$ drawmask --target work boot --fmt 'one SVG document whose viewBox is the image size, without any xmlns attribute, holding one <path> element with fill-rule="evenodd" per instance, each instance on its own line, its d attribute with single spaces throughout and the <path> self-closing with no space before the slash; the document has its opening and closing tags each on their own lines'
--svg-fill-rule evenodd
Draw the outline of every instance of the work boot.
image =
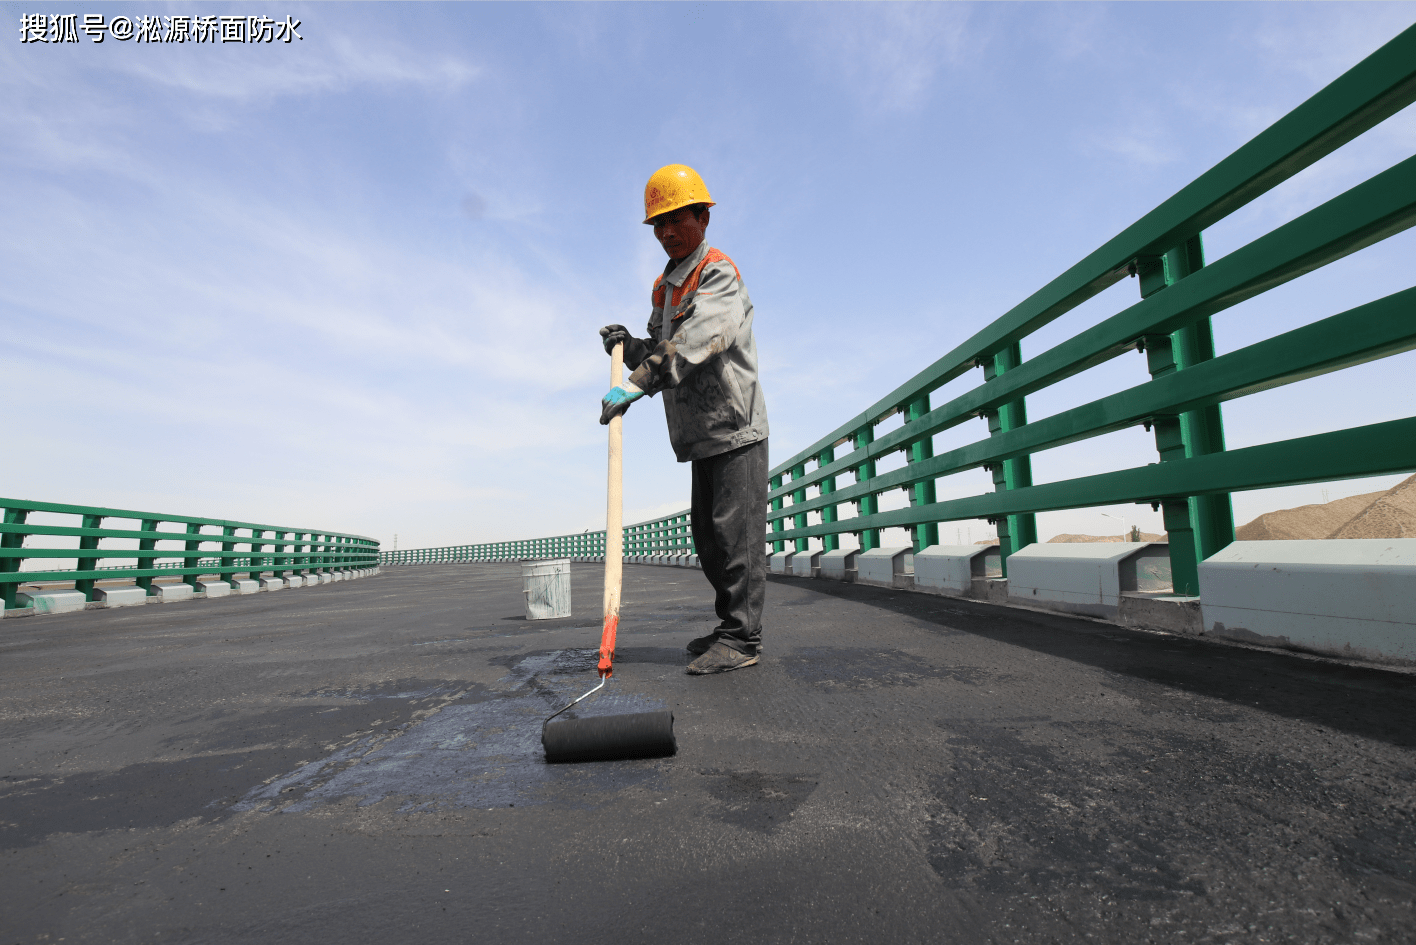
<svg viewBox="0 0 1416 945">
<path fill-rule="evenodd" d="M 713 644 L 717 641 L 718 637 L 716 632 L 710 632 L 709 634 L 692 640 L 686 645 L 686 649 L 689 654 L 696 657 L 706 653 Z"/>
<path fill-rule="evenodd" d="M 714 642 L 709 649 L 690 663 L 685 672 L 692 675 L 703 675 L 720 673 L 758 664 L 759 660 L 757 653 L 747 654 L 734 649 L 723 642 Z"/>
<path fill-rule="evenodd" d="M 692 640 L 686 645 L 686 651 L 691 655 L 697 657 L 706 652 L 718 638 L 717 632 L 713 632 Z M 756 654 L 760 656 L 763 651 L 762 643 L 753 644 Z"/>
</svg>

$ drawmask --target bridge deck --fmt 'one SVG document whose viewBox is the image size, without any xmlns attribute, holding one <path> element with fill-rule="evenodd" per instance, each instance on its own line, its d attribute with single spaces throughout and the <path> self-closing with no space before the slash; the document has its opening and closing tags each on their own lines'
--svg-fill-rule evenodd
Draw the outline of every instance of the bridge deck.
<svg viewBox="0 0 1416 945">
<path fill-rule="evenodd" d="M 576 618 L 530 623 L 522 619 L 519 570 L 510 564 L 400 568 L 363 581 L 242 598 L 17 620 L 0 623 L 0 774 L 0 941 L 137 942 L 849 942 L 1335 942 L 1402 940 L 1416 922 L 1416 679 L 1412 675 L 881 589 L 779 578 L 770 588 L 764 664 L 717 678 L 684 676 L 682 644 L 711 625 L 705 584 L 699 572 L 628 566 L 617 687 L 594 711 L 667 704 L 676 714 L 681 754 L 666 760 L 548 768 L 539 760 L 538 718 L 593 679 L 600 569 L 575 566 Z"/>
</svg>

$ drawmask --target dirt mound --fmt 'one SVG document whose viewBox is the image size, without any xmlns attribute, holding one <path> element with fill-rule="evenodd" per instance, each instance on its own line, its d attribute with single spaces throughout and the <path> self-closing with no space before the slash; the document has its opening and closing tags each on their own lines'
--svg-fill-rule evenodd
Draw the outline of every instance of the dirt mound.
<svg viewBox="0 0 1416 945">
<path fill-rule="evenodd" d="M 1063 533 L 1050 538 L 1048 543 L 1068 543 L 1125 542 L 1129 540 L 1125 537 L 1117 535 L 1101 536 L 1082 534 Z M 1160 534 L 1140 532 L 1138 540 L 1142 542 L 1167 542 L 1167 536 Z"/>
<path fill-rule="evenodd" d="M 1243 541 L 1266 540 L 1313 540 L 1326 538 L 1385 494 L 1376 492 L 1341 499 L 1263 514 L 1236 530 L 1236 539 Z"/>
<path fill-rule="evenodd" d="M 1385 492 L 1377 492 L 1262 514 L 1236 530 L 1236 539 L 1243 541 L 1270 540 L 1314 540 L 1332 538 L 1381 538 L 1416 537 L 1416 475 Z"/>
<path fill-rule="evenodd" d="M 1416 476 L 1412 476 L 1383 494 L 1331 534 L 1331 538 L 1399 538 L 1416 537 Z"/>
</svg>

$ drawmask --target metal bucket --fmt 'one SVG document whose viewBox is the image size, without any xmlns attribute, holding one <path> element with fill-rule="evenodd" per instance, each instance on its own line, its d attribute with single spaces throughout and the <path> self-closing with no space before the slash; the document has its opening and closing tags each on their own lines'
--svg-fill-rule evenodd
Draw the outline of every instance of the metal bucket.
<svg viewBox="0 0 1416 945">
<path fill-rule="evenodd" d="M 570 562 L 568 558 L 522 561 L 526 619 L 532 620 L 571 616 L 571 593 Z"/>
</svg>

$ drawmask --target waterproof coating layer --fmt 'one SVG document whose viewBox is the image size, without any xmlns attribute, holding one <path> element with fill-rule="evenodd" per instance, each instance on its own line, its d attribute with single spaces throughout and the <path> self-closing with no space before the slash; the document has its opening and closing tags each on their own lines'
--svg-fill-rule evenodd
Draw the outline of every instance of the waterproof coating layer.
<svg viewBox="0 0 1416 945">
<path fill-rule="evenodd" d="M 676 742 L 673 732 L 673 715 L 671 711 L 660 711 L 552 721 L 543 726 L 542 741 L 547 763 L 598 761 L 668 756 L 676 753 Z"/>
</svg>

